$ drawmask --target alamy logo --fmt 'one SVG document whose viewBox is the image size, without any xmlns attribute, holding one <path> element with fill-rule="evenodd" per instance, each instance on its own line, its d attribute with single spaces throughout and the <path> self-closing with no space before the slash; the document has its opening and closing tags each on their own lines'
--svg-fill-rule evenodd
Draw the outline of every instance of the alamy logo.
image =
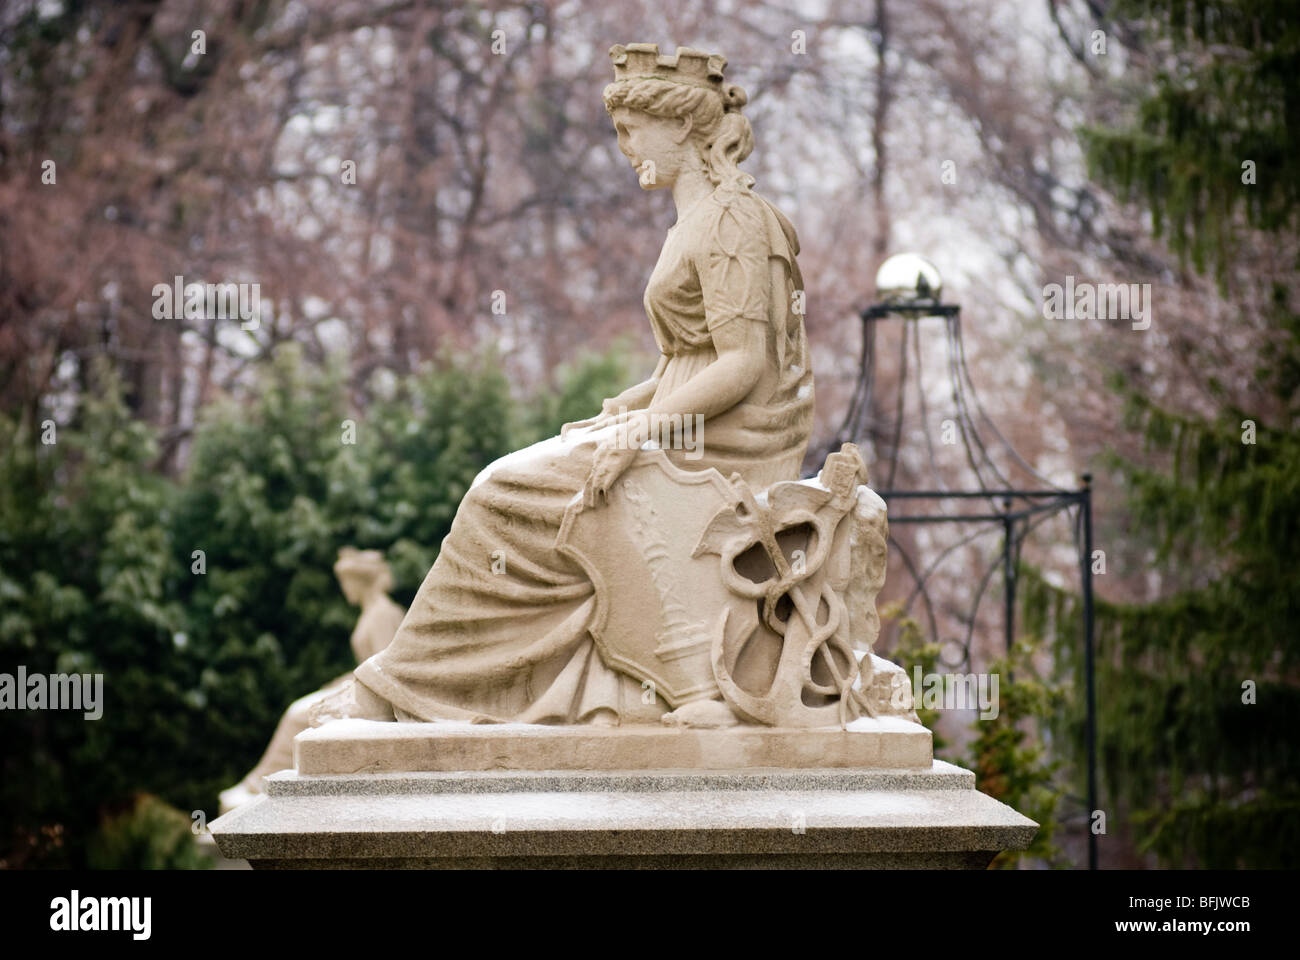
<svg viewBox="0 0 1300 960">
<path fill-rule="evenodd" d="M 1151 284 L 1096 284 L 1084 281 L 1078 283 L 1072 275 L 1067 275 L 1064 285 L 1053 283 L 1043 287 L 1043 318 L 1050 320 L 1088 320 L 1092 319 L 1131 320 L 1133 330 L 1145 330 L 1150 327 L 1152 305 Z"/>
<path fill-rule="evenodd" d="M 172 284 L 160 283 L 151 288 L 154 299 L 152 315 L 155 319 L 240 319 L 242 329 L 251 330 L 258 328 L 260 314 L 260 283 L 185 283 L 182 276 L 176 275 Z"/>
<path fill-rule="evenodd" d="M 103 674 L 28 674 L 24 666 L 19 666 L 16 674 L 0 673 L 0 710 L 65 710 L 84 711 L 84 719 L 97 721 L 102 715 Z"/>
<path fill-rule="evenodd" d="M 50 928 L 54 931 L 70 932 L 85 931 L 131 931 L 134 940 L 148 940 L 151 935 L 151 897 L 81 897 L 78 890 L 73 889 L 69 897 L 56 897 L 51 902 Z"/>
<path fill-rule="evenodd" d="M 999 674 L 957 674 L 923 673 L 920 665 L 915 665 L 913 673 L 912 705 L 906 702 L 906 685 L 895 686 L 891 699 L 897 709 L 905 709 L 913 705 L 925 710 L 978 710 L 980 720 L 995 720 L 999 714 Z"/>
</svg>

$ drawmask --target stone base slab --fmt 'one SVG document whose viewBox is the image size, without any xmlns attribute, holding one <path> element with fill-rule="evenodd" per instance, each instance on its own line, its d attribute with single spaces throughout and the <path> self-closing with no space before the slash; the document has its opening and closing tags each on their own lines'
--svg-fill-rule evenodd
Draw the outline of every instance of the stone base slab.
<svg viewBox="0 0 1300 960">
<path fill-rule="evenodd" d="M 211 823 L 211 831 L 225 857 L 246 859 L 257 868 L 639 868 L 919 868 L 983 868 L 1001 850 L 1026 848 L 1038 825 L 975 789 L 974 774 L 939 760 L 918 769 L 699 770 L 402 772 L 317 775 L 284 770 L 266 779 L 266 794 Z"/>
<path fill-rule="evenodd" d="M 340 720 L 300 733 L 295 740 L 296 771 L 305 775 L 336 775 L 360 773 L 513 770 L 703 770 L 841 768 L 868 769 L 928 769 L 933 758 L 931 732 L 923 726 L 897 717 L 862 718 L 844 728 L 792 729 L 746 726 L 717 729 L 690 729 L 649 725 L 616 728 L 519 724 L 419 723 L 388 723 L 360 720 Z"/>
</svg>

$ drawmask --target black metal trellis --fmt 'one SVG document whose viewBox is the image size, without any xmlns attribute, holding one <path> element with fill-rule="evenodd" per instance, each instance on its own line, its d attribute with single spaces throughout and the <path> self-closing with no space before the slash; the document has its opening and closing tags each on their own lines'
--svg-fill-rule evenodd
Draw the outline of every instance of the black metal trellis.
<svg viewBox="0 0 1300 960">
<path fill-rule="evenodd" d="M 1021 550 L 1028 535 L 1042 523 L 1064 511 L 1075 511 L 1074 544 L 1078 558 L 1082 608 L 1086 705 L 1087 810 L 1097 810 L 1096 744 L 1091 475 L 1083 474 L 1078 489 L 1066 489 L 1044 477 L 1020 456 L 985 412 L 971 380 L 962 337 L 959 305 L 912 299 L 902 303 L 875 304 L 862 311 L 862 341 L 858 376 L 846 418 L 828 453 L 848 440 L 870 448 L 878 455 L 871 475 L 877 483 L 880 460 L 888 463 L 883 489 L 876 490 L 887 503 L 939 504 L 945 502 L 962 504 L 957 513 L 910 512 L 889 518 L 890 525 L 978 524 L 981 528 L 947 546 L 923 571 L 891 532 L 890 541 L 916 584 L 903 606 L 908 611 L 919 598 L 925 606 L 930 637 L 940 643 L 938 620 L 926 587 L 930 578 L 952 553 L 990 531 L 1002 530 L 1001 555 L 981 574 L 966 620 L 962 662 L 969 664 L 975 625 L 985 592 L 1000 564 L 1004 589 L 1004 632 L 1008 653 L 1014 643 L 1016 591 Z M 920 320 L 943 320 L 948 354 L 947 364 L 954 411 L 953 429 L 959 430 L 967 466 L 975 479 L 975 489 L 946 489 L 936 462 L 933 432 L 927 428 L 929 412 L 923 375 Z M 910 383 L 914 381 L 926 448 L 937 489 L 896 489 L 906 403 Z M 877 326 L 888 321 L 902 322 L 892 423 L 877 411 L 885 405 L 876 395 Z M 981 425 L 1031 482 L 1014 486 L 993 459 L 981 433 Z M 1097 869 L 1096 835 L 1088 829 L 1088 869 Z M 968 507 L 973 500 L 987 503 Z"/>
</svg>

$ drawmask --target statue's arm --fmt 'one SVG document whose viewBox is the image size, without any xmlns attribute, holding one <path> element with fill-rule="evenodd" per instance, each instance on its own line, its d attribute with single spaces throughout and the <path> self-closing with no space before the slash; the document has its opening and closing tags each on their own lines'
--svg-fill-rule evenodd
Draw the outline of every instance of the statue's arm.
<svg viewBox="0 0 1300 960">
<path fill-rule="evenodd" d="M 595 507 L 608 493 L 618 478 L 632 463 L 645 438 L 654 436 L 653 424 L 656 416 L 702 417 L 706 420 L 727 411 L 744 399 L 763 375 L 766 362 L 766 323 L 737 315 L 713 328 L 713 342 L 718 358 L 667 395 L 656 400 L 644 411 L 631 412 L 619 429 L 619 435 L 608 439 L 598 448 L 582 494 L 585 507 Z"/>
<path fill-rule="evenodd" d="M 657 416 L 708 419 L 722 414 L 746 398 L 766 371 L 770 252 L 762 219 L 750 204 L 762 202 L 752 197 L 746 201 L 732 203 L 696 227 L 698 246 L 691 267 L 699 278 L 705 318 L 717 359 L 643 410 L 631 412 L 616 434 L 603 441 L 597 450 L 582 493 L 584 507 L 593 508 L 606 498 L 620 475 L 632 464 L 645 439 L 654 435 L 653 425 Z"/>
<path fill-rule="evenodd" d="M 739 198 L 700 225 L 700 242 L 692 261 L 700 282 L 706 321 L 718 359 L 648 408 L 650 414 L 714 417 L 725 412 L 745 398 L 763 376 L 767 361 L 767 329 L 769 313 L 769 246 L 757 196 Z"/>
<path fill-rule="evenodd" d="M 699 415 L 706 419 L 726 412 L 746 397 L 763 374 L 766 361 L 766 319 L 760 322 L 744 318 L 737 318 L 713 331 L 713 339 L 718 358 L 678 387 L 648 407 L 647 414 L 655 415 L 693 417 Z"/>
</svg>

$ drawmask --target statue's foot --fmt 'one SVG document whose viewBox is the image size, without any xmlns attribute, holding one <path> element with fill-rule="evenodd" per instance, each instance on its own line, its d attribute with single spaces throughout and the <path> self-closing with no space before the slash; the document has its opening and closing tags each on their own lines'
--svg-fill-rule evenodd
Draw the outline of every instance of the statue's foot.
<svg viewBox="0 0 1300 960">
<path fill-rule="evenodd" d="M 392 722 L 396 720 L 393 705 L 356 680 L 352 680 L 319 701 L 310 710 L 309 723 L 313 728 L 333 720 L 349 718 Z"/>
<path fill-rule="evenodd" d="M 664 725 L 706 729 L 721 728 L 738 725 L 743 722 L 732 710 L 730 706 L 721 700 L 704 700 L 688 703 L 662 716 L 661 720 Z"/>
</svg>

